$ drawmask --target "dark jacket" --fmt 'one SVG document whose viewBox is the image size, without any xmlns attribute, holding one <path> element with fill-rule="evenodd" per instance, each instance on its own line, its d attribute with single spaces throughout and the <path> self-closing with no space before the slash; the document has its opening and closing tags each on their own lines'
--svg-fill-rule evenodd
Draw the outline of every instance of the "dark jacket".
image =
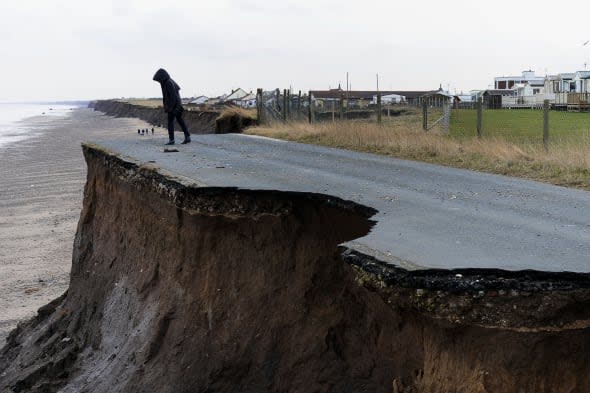
<svg viewBox="0 0 590 393">
<path fill-rule="evenodd" d="M 154 74 L 153 80 L 159 82 L 161 86 L 163 98 L 163 104 L 165 112 L 172 112 L 176 110 L 182 110 L 182 105 L 181 98 L 179 93 L 180 87 L 170 76 L 166 70 L 161 68 Z"/>
</svg>

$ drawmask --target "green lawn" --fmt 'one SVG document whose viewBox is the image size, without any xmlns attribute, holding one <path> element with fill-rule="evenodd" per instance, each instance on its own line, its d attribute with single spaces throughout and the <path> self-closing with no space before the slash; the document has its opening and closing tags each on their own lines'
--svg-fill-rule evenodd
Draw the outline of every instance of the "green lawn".
<svg viewBox="0 0 590 393">
<path fill-rule="evenodd" d="M 499 137 L 506 140 L 518 143 L 541 143 L 543 135 L 543 110 L 517 109 L 503 109 L 501 110 L 483 110 L 482 131 L 484 137 Z M 551 111 L 549 115 L 550 125 L 550 141 L 568 141 L 572 142 L 581 137 L 590 137 L 590 113 L 580 113 L 557 111 Z M 467 109 L 452 110 L 450 129 L 450 136 L 457 138 L 470 138 L 476 135 L 476 111 Z"/>
</svg>

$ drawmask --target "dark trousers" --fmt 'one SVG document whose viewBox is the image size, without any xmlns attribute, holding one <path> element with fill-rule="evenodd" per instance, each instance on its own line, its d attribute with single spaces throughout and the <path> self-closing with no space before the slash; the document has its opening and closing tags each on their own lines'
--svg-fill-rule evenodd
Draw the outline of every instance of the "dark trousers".
<svg viewBox="0 0 590 393">
<path fill-rule="evenodd" d="M 169 138 L 170 140 L 174 140 L 174 121 L 175 117 L 180 126 L 184 134 L 185 138 L 190 138 L 190 134 L 181 114 L 180 115 L 169 112 L 168 115 L 168 126 Z"/>
</svg>

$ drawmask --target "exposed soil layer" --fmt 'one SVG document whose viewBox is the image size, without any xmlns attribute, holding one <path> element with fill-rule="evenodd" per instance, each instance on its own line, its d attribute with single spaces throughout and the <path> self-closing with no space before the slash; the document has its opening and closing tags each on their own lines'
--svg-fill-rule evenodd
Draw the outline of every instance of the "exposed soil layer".
<svg viewBox="0 0 590 393">
<path fill-rule="evenodd" d="M 581 275 L 546 275 L 534 272 L 466 271 L 407 272 L 351 251 L 343 252 L 337 244 L 365 235 L 372 226 L 373 209 L 325 195 L 316 194 L 195 187 L 159 173 L 156 167 L 140 166 L 107 153 L 97 146 L 83 147 L 89 171 L 75 245 L 69 292 L 39 310 L 38 316 L 13 330 L 0 354 L 0 390 L 10 392 L 252 392 L 455 392 L 459 393 L 590 392 L 590 329 L 588 276 Z"/>
<path fill-rule="evenodd" d="M 223 116 L 219 111 L 191 111 L 184 111 L 183 117 L 191 134 L 228 133 L 240 133 L 247 127 L 253 124 L 253 119 L 241 117 L 237 113 L 230 116 Z M 167 123 L 167 116 L 161 107 L 159 108 L 138 105 L 116 100 L 99 100 L 91 103 L 90 106 L 96 110 L 115 117 L 129 117 L 138 118 L 156 126 L 166 127 Z"/>
</svg>

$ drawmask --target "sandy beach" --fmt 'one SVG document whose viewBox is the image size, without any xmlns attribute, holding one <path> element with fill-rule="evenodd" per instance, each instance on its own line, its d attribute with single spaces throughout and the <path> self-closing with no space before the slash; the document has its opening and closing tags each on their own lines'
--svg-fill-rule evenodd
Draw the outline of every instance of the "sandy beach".
<svg viewBox="0 0 590 393">
<path fill-rule="evenodd" d="M 116 119 L 88 109 L 76 109 L 68 118 L 38 117 L 26 120 L 32 127 L 45 130 L 41 134 L 18 143 L 0 148 L 0 348 L 4 345 L 6 336 L 22 320 L 34 316 L 38 308 L 62 294 L 68 287 L 73 241 L 80 212 L 86 175 L 86 167 L 80 145 L 83 141 L 117 137 L 166 139 L 165 130 L 157 129 L 155 136 L 138 136 L 137 128 L 147 128 L 148 124 L 137 119 L 121 118 Z"/>
</svg>

